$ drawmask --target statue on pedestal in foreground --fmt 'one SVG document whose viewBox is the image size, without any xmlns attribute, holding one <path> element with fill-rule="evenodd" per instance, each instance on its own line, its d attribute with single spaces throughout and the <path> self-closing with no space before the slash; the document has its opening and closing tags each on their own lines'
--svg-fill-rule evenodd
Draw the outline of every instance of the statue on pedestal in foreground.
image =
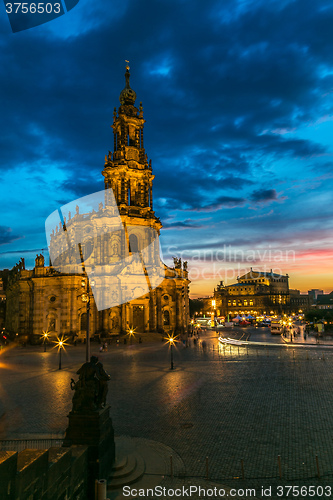
<svg viewBox="0 0 333 500">
<path fill-rule="evenodd" d="M 115 459 L 115 452 L 114 431 L 109 413 L 111 407 L 106 404 L 106 400 L 108 389 L 108 382 L 111 377 L 104 369 L 102 364 L 96 356 L 91 356 L 90 361 L 83 364 L 77 372 L 80 379 L 76 382 L 71 378 L 71 388 L 74 392 L 72 409 L 68 415 L 69 421 L 62 446 L 67 447 L 74 445 L 82 445 L 87 446 L 88 462 L 88 498 L 94 498 L 95 480 L 108 477 L 111 471 L 112 465 Z"/>
<path fill-rule="evenodd" d="M 75 391 L 72 399 L 74 412 L 87 410 L 90 411 L 94 411 L 105 407 L 108 388 L 107 384 L 111 377 L 104 369 L 102 364 L 96 356 L 91 356 L 90 361 L 83 364 L 77 372 L 79 379 L 76 383 L 72 378 L 71 381 L 71 389 Z"/>
</svg>

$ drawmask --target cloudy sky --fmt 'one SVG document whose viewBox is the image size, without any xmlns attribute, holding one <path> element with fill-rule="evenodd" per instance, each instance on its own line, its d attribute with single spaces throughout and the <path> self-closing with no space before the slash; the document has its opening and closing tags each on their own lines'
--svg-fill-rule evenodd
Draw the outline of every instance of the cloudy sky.
<svg viewBox="0 0 333 500">
<path fill-rule="evenodd" d="M 131 62 L 131 85 L 144 107 L 146 149 L 154 170 L 154 209 L 164 225 L 161 237 L 164 260 L 169 264 L 173 255 L 189 261 L 192 296 L 209 295 L 220 279 L 230 283 L 250 268 L 288 273 L 291 287 L 306 292 L 309 288 L 333 289 L 332 257 L 333 113 L 333 5 L 331 1 L 245 0 L 80 0 L 77 6 L 63 16 L 41 26 L 12 34 L 3 4 L 0 10 L 0 110 L 0 167 L 2 214 L 0 225 L 0 268 L 10 268 L 23 256 L 31 268 L 36 254 L 46 247 L 44 224 L 48 215 L 60 206 L 77 198 L 103 189 L 102 171 L 106 152 L 113 149 L 112 124 L 113 107 L 119 105 L 119 94 L 124 86 L 125 58 Z"/>
</svg>

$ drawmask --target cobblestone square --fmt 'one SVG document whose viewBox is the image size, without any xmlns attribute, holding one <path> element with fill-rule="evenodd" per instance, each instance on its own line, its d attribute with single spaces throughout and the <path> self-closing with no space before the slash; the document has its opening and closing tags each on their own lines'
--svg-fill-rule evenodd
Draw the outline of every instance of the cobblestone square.
<svg viewBox="0 0 333 500">
<path fill-rule="evenodd" d="M 185 461 L 186 481 L 206 482 L 207 474 L 210 481 L 237 488 L 253 486 L 257 488 L 289 484 L 304 485 L 333 485 L 333 405 L 332 400 L 333 378 L 333 351 L 330 346 L 302 346 L 296 349 L 289 345 L 255 346 L 219 346 L 215 333 L 208 333 L 200 340 L 206 340 L 206 349 L 199 343 L 186 348 L 179 343 L 174 351 L 174 370 L 170 370 L 170 352 L 164 343 L 148 343 L 128 345 L 111 345 L 108 352 L 98 353 L 99 358 L 111 376 L 108 398 L 116 434 L 153 440 L 171 447 Z M 1 353 L 1 390 L 0 423 L 1 439 L 47 435 L 62 435 L 67 425 L 67 415 L 71 408 L 70 378 L 77 378 L 76 372 L 85 359 L 84 346 L 68 347 L 63 356 L 63 369 L 58 371 L 58 355 L 54 349 L 43 352 L 43 346 L 15 349 Z M 98 352 L 98 344 L 92 344 L 92 353 Z M 279 471 L 278 456 L 282 465 Z"/>
</svg>

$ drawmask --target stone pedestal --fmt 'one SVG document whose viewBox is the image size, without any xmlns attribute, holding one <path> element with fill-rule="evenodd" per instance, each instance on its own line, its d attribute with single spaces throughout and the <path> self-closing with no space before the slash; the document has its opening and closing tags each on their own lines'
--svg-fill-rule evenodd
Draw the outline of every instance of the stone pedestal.
<svg viewBox="0 0 333 500">
<path fill-rule="evenodd" d="M 109 415 L 110 406 L 108 404 L 105 408 L 93 411 L 71 411 L 68 416 L 69 423 L 62 446 L 67 447 L 74 445 L 83 445 L 88 446 L 88 460 L 89 466 L 88 489 L 91 493 L 91 498 L 94 498 L 93 494 L 95 486 L 95 479 L 107 479 L 110 473 L 115 457 L 115 453 L 114 432 L 111 419 Z"/>
</svg>

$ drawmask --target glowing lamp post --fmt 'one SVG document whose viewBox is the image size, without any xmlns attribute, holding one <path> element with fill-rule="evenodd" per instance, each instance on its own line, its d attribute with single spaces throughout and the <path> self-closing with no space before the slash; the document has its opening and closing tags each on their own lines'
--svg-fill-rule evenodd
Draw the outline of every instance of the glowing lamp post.
<svg viewBox="0 0 333 500">
<path fill-rule="evenodd" d="M 166 338 L 167 342 L 170 346 L 170 352 L 171 370 L 175 369 L 174 368 L 173 355 L 173 347 L 177 341 L 176 337 L 168 336 L 168 338 Z"/>
<path fill-rule="evenodd" d="M 87 307 L 86 334 L 86 362 L 89 362 L 90 358 L 90 301 L 89 284 L 89 280 L 87 277 L 87 283 L 84 278 L 83 280 L 82 278 L 81 285 L 83 289 L 86 287 L 86 293 L 83 293 L 81 297 L 83 302 L 87 302 Z M 95 281 L 91 279 L 91 287 L 95 287 Z"/>
<path fill-rule="evenodd" d="M 127 335 L 128 335 L 130 340 L 130 344 L 132 344 L 132 340 L 135 336 L 134 333 L 135 335 L 135 330 L 132 326 L 128 331 Z"/>
<path fill-rule="evenodd" d="M 48 338 L 49 333 L 47 332 L 49 331 L 45 331 L 45 333 L 43 330 L 43 338 L 44 352 L 46 352 L 46 342 Z"/>
<path fill-rule="evenodd" d="M 214 327 L 215 325 L 216 306 L 216 300 L 213 299 L 212 301 L 212 305 L 213 311 L 211 314 L 211 327 Z"/>
<path fill-rule="evenodd" d="M 61 370 L 61 355 L 63 347 L 63 342 L 61 341 L 59 341 L 59 370 Z"/>
<path fill-rule="evenodd" d="M 58 337 L 56 344 L 56 347 L 58 347 L 59 355 L 59 370 L 61 370 L 62 366 L 62 350 L 63 350 L 65 345 L 69 345 L 66 342 L 67 338 L 64 340 L 63 338 L 59 339 Z"/>
</svg>

